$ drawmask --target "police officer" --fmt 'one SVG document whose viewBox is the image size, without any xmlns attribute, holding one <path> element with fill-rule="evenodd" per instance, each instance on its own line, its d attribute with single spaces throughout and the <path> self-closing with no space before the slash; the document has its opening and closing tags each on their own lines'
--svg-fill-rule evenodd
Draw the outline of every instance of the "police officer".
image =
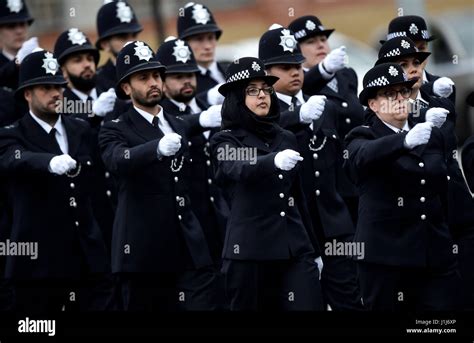
<svg viewBox="0 0 474 343">
<path fill-rule="evenodd" d="M 344 46 L 331 50 L 328 39 L 335 29 L 325 28 L 317 16 L 308 15 L 295 19 L 289 24 L 289 28 L 294 32 L 302 53 L 306 60 L 303 64 L 305 72 L 305 78 L 303 92 L 308 95 L 320 94 L 326 96 L 330 105 L 327 110 L 331 110 L 332 114 L 338 118 L 337 125 L 338 135 L 342 142 L 346 134 L 353 128 L 363 123 L 364 111 L 358 100 L 357 95 L 358 80 L 357 75 L 353 69 L 346 66 L 347 62 L 347 54 Z M 337 180 L 339 192 L 346 202 L 354 222 L 357 220 L 358 195 L 353 185 L 342 171 L 344 155 L 338 156 Z M 315 87 L 320 74 L 327 84 L 321 88 Z"/>
<path fill-rule="evenodd" d="M 209 140 L 217 130 L 213 128 L 189 137 L 189 149 L 192 162 L 190 167 L 192 178 L 190 189 L 190 196 L 193 211 L 201 224 L 207 240 L 214 263 L 220 266 L 221 260 L 222 248 L 229 208 L 220 188 L 214 183 L 214 175 L 210 157 Z M 219 118 L 218 127 L 221 123 L 220 117 L 221 105 L 215 105 L 210 108 L 208 104 L 196 97 L 196 89 L 197 85 L 196 74 L 200 72 L 190 48 L 185 41 L 171 37 L 162 44 L 157 52 L 157 59 L 167 68 L 164 74 L 163 90 L 166 97 L 160 103 L 166 113 L 177 115 L 188 115 L 198 113 L 203 117 L 200 121 L 206 121 L 207 111 L 216 111 Z"/>
<path fill-rule="evenodd" d="M 425 21 L 422 17 L 414 15 L 407 15 L 405 16 L 399 16 L 395 18 L 389 23 L 387 37 L 386 36 L 387 41 L 393 38 L 400 37 L 405 37 L 409 38 L 414 42 L 417 49 L 421 52 L 429 52 L 429 43 L 437 38 L 430 34 Z M 425 60 L 422 64 L 423 69 L 422 84 L 428 94 L 436 96 L 448 98 L 455 104 L 455 90 L 454 83 L 450 78 L 433 75 L 426 71 L 426 66 L 429 60 Z M 381 44 L 386 43 L 382 39 Z"/>
<path fill-rule="evenodd" d="M 99 135 L 99 142 L 105 166 L 116 176 L 119 186 L 118 203 L 114 225 L 112 244 L 112 271 L 119 276 L 124 310 L 158 310 L 180 308 L 195 310 L 213 309 L 215 305 L 212 301 L 215 274 L 211 268 L 212 262 L 202 229 L 191 208 L 189 193 L 190 173 L 190 159 L 188 147 L 188 126 L 185 120 L 167 113 L 158 105 L 162 95 L 162 76 L 166 68 L 155 59 L 155 55 L 148 45 L 140 41 L 134 41 L 124 47 L 117 57 L 117 81 L 116 91 L 119 98 L 131 98 L 133 107 L 115 120 L 105 123 Z"/>
<path fill-rule="evenodd" d="M 218 89 L 225 97 L 222 112 L 223 120 L 222 131 L 213 136 L 211 144 L 213 158 L 216 164 L 216 178 L 231 195 L 231 212 L 226 233 L 223 255 L 223 270 L 226 282 L 226 293 L 230 299 L 230 310 L 323 310 L 317 266 L 314 259 L 320 255 L 302 191 L 298 165 L 303 159 L 297 151 L 297 143 L 293 134 L 279 127 L 279 105 L 272 86 L 279 78 L 266 75 L 264 64 L 257 58 L 245 57 L 237 60 L 230 65 L 226 73 L 226 83 Z"/>
<path fill-rule="evenodd" d="M 358 262 L 359 277 L 364 304 L 369 310 L 394 310 L 402 308 L 410 310 L 448 310 L 456 308 L 459 278 L 457 272 L 452 238 L 447 226 L 443 208 L 443 202 L 447 186 L 447 171 L 442 133 L 437 127 L 438 121 L 415 124 L 408 117 L 408 99 L 416 79 L 409 80 L 402 67 L 394 63 L 382 63 L 369 70 L 363 80 L 364 88 L 360 95 L 361 104 L 367 106 L 376 114 L 369 126 L 363 126 L 353 129 L 346 138 L 349 155 L 345 166 L 352 180 L 357 184 L 360 193 L 359 214 L 355 242 L 364 246 L 364 259 Z"/>
<path fill-rule="evenodd" d="M 222 104 L 223 98 L 218 91 L 219 86 L 224 82 L 225 67 L 215 60 L 215 51 L 217 43 L 223 31 L 218 26 L 210 10 L 204 5 L 191 2 L 185 5 L 184 8 L 180 8 L 177 23 L 178 38 L 186 41 L 192 49 L 195 58 L 200 71 L 197 75 L 197 93 L 200 98 L 211 105 Z"/>
<path fill-rule="evenodd" d="M 99 9 L 96 20 L 97 24 L 98 39 L 96 43 L 96 47 L 110 55 L 109 60 L 97 70 L 97 87 L 104 90 L 108 90 L 115 87 L 117 81 L 116 76 L 116 58 L 125 43 L 136 39 L 139 33 L 144 29 L 137 19 L 132 7 L 124 0 L 107 2 Z"/>
<path fill-rule="evenodd" d="M 116 102 L 115 90 L 104 92 L 96 87 L 96 67 L 99 60 L 99 52 L 90 42 L 87 36 L 81 31 L 76 28 L 72 28 L 63 32 L 56 41 L 54 51 L 59 63 L 64 77 L 68 83 L 62 104 L 58 109 L 61 113 L 81 118 L 89 122 L 96 143 L 100 126 L 106 114 L 113 111 Z M 114 213 L 114 208 L 116 204 L 116 187 L 109 173 L 100 161 L 96 167 L 97 174 L 93 180 L 95 192 L 91 198 L 95 216 L 102 231 L 108 248 L 110 249 L 112 228 Z"/>
<path fill-rule="evenodd" d="M 338 112 L 331 109 L 332 103 L 326 108 L 326 96 L 315 95 L 310 97 L 303 94 L 302 89 L 304 76 L 302 66 L 304 59 L 291 30 L 273 25 L 260 39 L 259 48 L 259 57 L 264 63 L 267 73 L 280 78 L 273 86 L 279 100 L 280 108 L 300 117 L 301 122 L 307 124 L 293 127 L 298 143 L 298 150 L 303 158 L 301 171 L 304 191 L 313 226 L 317 231 L 318 240 L 325 244 L 334 244 L 335 241 L 343 243 L 352 241 L 355 229 L 348 209 L 337 188 L 337 156 L 342 155 L 342 147 L 338 138 L 337 126 L 338 120 L 337 116 Z M 339 256 L 332 254 L 323 254 L 324 266 L 321 277 L 321 282 L 325 303 L 335 310 L 354 310 L 361 309 L 360 297 L 355 263 L 350 256 Z"/>
<path fill-rule="evenodd" d="M 16 94 L 19 98 L 24 96 L 29 105 L 29 110 L 19 122 L 1 129 L 0 138 L 1 169 L 9 173 L 9 203 L 12 213 L 9 240 L 17 244 L 23 243 L 30 244 L 30 256 L 9 255 L 6 259 L 5 278 L 13 280 L 15 292 L 15 309 L 21 312 L 34 313 L 57 312 L 70 305 L 83 310 L 104 310 L 107 304 L 103 294 L 111 289 L 101 288 L 103 275 L 108 271 L 108 260 L 102 235 L 94 218 L 90 202 L 91 189 L 89 183 L 96 161 L 88 124 L 82 120 L 60 115 L 56 112 L 57 102 L 62 100 L 62 89 L 67 84 L 61 73 L 56 58 L 49 51 L 38 51 L 27 56 L 20 66 L 20 84 Z"/>
</svg>

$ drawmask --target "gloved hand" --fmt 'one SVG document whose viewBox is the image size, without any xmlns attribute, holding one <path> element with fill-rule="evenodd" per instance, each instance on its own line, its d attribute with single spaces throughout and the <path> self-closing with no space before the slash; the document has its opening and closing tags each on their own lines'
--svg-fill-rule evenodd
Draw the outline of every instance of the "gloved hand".
<svg viewBox="0 0 474 343">
<path fill-rule="evenodd" d="M 437 96 L 444 97 L 444 98 L 448 97 L 452 94 L 453 90 L 454 83 L 450 78 L 446 77 L 442 77 L 433 82 L 433 91 Z"/>
<path fill-rule="evenodd" d="M 301 157 L 299 152 L 289 149 L 287 149 L 278 153 L 277 153 L 274 159 L 274 163 L 276 167 L 282 170 L 288 171 L 294 168 L 298 162 L 303 160 L 303 157 Z"/>
<path fill-rule="evenodd" d="M 300 111 L 300 122 L 303 123 L 310 124 L 314 120 L 318 120 L 321 116 L 325 108 L 326 96 L 316 95 L 310 97 L 306 103 L 301 106 Z"/>
<path fill-rule="evenodd" d="M 107 92 L 103 92 L 93 103 L 92 108 L 93 114 L 94 114 L 100 117 L 104 117 L 105 115 L 113 110 L 117 97 L 114 89 L 110 88 Z"/>
<path fill-rule="evenodd" d="M 446 120 L 449 110 L 445 109 L 446 108 L 434 107 L 436 108 L 431 108 L 427 110 L 426 115 L 426 122 L 430 122 L 435 126 L 439 128 L 443 125 Z"/>
<path fill-rule="evenodd" d="M 327 72 L 332 74 L 342 69 L 347 65 L 348 61 L 348 57 L 347 55 L 345 46 L 342 46 L 338 48 L 333 50 L 326 56 L 322 62 L 324 68 Z"/>
<path fill-rule="evenodd" d="M 319 280 L 321 280 L 321 276 L 323 268 L 323 262 L 321 257 L 319 257 L 315 259 L 315 261 L 317 265 L 319 272 Z"/>
<path fill-rule="evenodd" d="M 211 106 L 214 105 L 218 105 L 223 103 L 224 101 L 224 96 L 218 92 L 218 89 L 222 84 L 223 83 L 219 84 L 210 89 L 207 93 L 207 101 Z"/>
<path fill-rule="evenodd" d="M 404 141 L 404 146 L 409 149 L 412 149 L 417 146 L 425 144 L 429 141 L 433 125 L 431 122 L 423 122 L 425 123 L 420 123 L 414 126 L 407 134 Z"/>
<path fill-rule="evenodd" d="M 171 156 L 177 153 L 181 147 L 181 138 L 182 138 L 179 134 L 173 133 L 166 133 L 160 140 L 158 145 L 157 150 L 160 155 L 167 156 Z"/>
<path fill-rule="evenodd" d="M 63 155 L 56 156 L 52 158 L 49 164 L 49 170 L 50 172 L 58 175 L 62 175 L 66 173 L 71 170 L 75 169 L 77 165 L 77 163 L 71 156 L 67 154 L 63 154 Z"/>
<path fill-rule="evenodd" d="M 16 56 L 16 62 L 17 64 L 21 64 L 24 58 L 34 51 L 33 50 L 39 47 L 38 38 L 36 37 L 32 37 L 24 42 L 21 47 Z"/>
<path fill-rule="evenodd" d="M 199 117 L 199 122 L 202 127 L 207 128 L 212 128 L 219 127 L 221 126 L 222 118 L 221 113 L 222 105 L 213 105 L 206 110 L 201 113 Z"/>
</svg>

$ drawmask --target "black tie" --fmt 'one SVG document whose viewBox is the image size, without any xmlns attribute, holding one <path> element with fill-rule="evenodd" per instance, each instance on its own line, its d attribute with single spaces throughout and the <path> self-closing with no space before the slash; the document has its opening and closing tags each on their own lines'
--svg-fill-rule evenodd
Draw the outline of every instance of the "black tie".
<svg viewBox="0 0 474 343">
<path fill-rule="evenodd" d="M 48 135 L 49 135 L 51 142 L 58 150 L 58 151 L 62 151 L 56 138 L 56 134 L 57 130 L 53 127 L 49 133 Z"/>
<path fill-rule="evenodd" d="M 152 121 L 152 125 L 156 128 L 158 128 L 159 127 L 158 122 L 159 124 L 159 120 L 158 116 L 154 116 Z"/>
<path fill-rule="evenodd" d="M 291 100 L 292 106 L 291 104 L 291 109 L 289 110 L 294 111 L 295 111 L 297 106 L 298 106 L 298 101 L 297 97 L 293 96 Z"/>
<path fill-rule="evenodd" d="M 187 105 L 185 108 L 181 107 L 180 108 L 180 114 L 191 114 L 193 113 L 191 107 Z"/>
</svg>

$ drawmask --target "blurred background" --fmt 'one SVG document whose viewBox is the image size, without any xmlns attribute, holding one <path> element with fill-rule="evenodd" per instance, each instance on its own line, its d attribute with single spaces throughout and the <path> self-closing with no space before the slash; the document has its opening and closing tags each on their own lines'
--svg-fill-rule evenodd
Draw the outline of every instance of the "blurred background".
<svg viewBox="0 0 474 343">
<path fill-rule="evenodd" d="M 223 30 L 223 34 L 218 44 L 217 55 L 219 60 L 230 61 L 238 57 L 257 55 L 259 37 L 272 23 L 278 23 L 284 26 L 297 17 L 309 14 L 317 15 L 325 27 L 337 29 L 329 41 L 332 49 L 345 44 L 349 55 L 349 65 L 356 70 L 359 77 L 359 85 L 364 74 L 375 62 L 379 45 L 379 40 L 385 37 L 389 21 L 397 16 L 415 14 L 423 16 L 427 20 L 430 31 L 439 38 L 431 43 L 430 49 L 433 53 L 426 69 L 433 74 L 452 78 L 456 82 L 458 118 L 457 129 L 461 144 L 468 135 L 474 134 L 474 110 L 466 104 L 466 96 L 474 90 L 474 0 L 283 0 L 234 0 L 230 1 L 208 0 L 201 0 L 196 2 L 207 5 L 213 13 L 218 24 Z M 36 19 L 29 34 L 38 36 L 42 47 L 51 50 L 59 33 L 71 27 L 76 27 L 86 32 L 94 43 L 96 39 L 96 14 L 104 0 L 25 0 L 32 16 Z M 158 0 L 128 0 L 145 29 L 138 37 L 156 48 L 169 35 L 176 35 L 176 17 L 180 10 L 188 1 Z M 106 62 L 107 56 L 101 57 L 101 63 Z"/>
</svg>

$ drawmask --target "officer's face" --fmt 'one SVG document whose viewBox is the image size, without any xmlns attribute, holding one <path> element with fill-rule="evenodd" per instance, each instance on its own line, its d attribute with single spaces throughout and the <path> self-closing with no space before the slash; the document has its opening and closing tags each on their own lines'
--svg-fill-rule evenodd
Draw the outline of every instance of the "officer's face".
<svg viewBox="0 0 474 343">
<path fill-rule="evenodd" d="M 423 82 L 422 78 L 423 74 L 423 66 L 417 58 L 413 57 L 404 57 L 396 62 L 402 67 L 404 71 L 407 75 L 409 79 L 416 77 L 420 78 L 413 86 L 414 91 L 412 95 L 413 98 L 416 98 L 417 93 Z"/>
<path fill-rule="evenodd" d="M 245 105 L 254 113 L 258 116 L 265 116 L 269 113 L 271 104 L 271 98 L 270 94 L 266 94 L 264 90 L 268 90 L 270 87 L 264 81 L 258 80 L 253 80 L 246 86 L 245 101 Z M 255 89 L 260 89 L 258 95 L 248 95 L 248 93 Z"/>
<path fill-rule="evenodd" d="M 214 61 L 215 55 L 215 51 L 217 43 L 216 34 L 212 32 L 208 32 L 210 33 L 205 33 L 194 35 L 188 38 L 187 42 L 191 48 L 198 64 L 206 67 Z"/>
<path fill-rule="evenodd" d="M 11 53 L 15 53 L 16 54 L 26 40 L 27 36 L 28 25 L 25 21 L 21 23 L 16 23 L 4 25 L 0 26 L 0 40 L 2 45 L 5 50 Z"/>
<path fill-rule="evenodd" d="M 303 85 L 304 77 L 304 73 L 301 64 L 281 64 L 279 65 L 275 65 L 266 70 L 271 75 L 279 77 L 279 79 L 273 86 L 276 91 L 283 94 L 292 96 L 297 94 L 301 89 Z"/>
<path fill-rule="evenodd" d="M 126 94 L 131 97 L 133 103 L 139 107 L 155 107 L 160 101 L 162 97 L 162 80 L 159 72 L 155 70 L 145 70 L 134 74 L 130 77 L 129 81 L 122 84 L 122 88 L 125 93 Z"/>
<path fill-rule="evenodd" d="M 94 58 L 91 53 L 80 53 L 72 56 L 67 59 L 64 64 L 62 68 L 64 77 L 69 81 L 69 75 L 71 75 L 85 79 L 89 80 L 93 78 L 96 71 L 96 67 Z"/>
<path fill-rule="evenodd" d="M 311 37 L 299 43 L 302 53 L 306 60 L 303 64 L 304 67 L 310 68 L 320 63 L 330 52 L 330 48 L 328 40 L 326 36 L 322 35 Z"/>
<path fill-rule="evenodd" d="M 167 97 L 171 98 L 179 102 L 187 103 L 195 97 L 196 93 L 197 81 L 195 73 L 172 73 L 166 75 L 163 89 Z"/>
<path fill-rule="evenodd" d="M 409 88 L 402 86 L 394 86 L 392 87 L 386 87 L 378 91 L 374 99 L 369 99 L 368 104 L 370 109 L 375 112 L 380 119 L 397 127 L 403 127 L 404 124 L 408 117 L 408 98 L 411 92 Z"/>
<path fill-rule="evenodd" d="M 123 34 L 115 35 L 101 42 L 101 46 L 103 50 L 111 54 L 116 57 L 125 44 L 130 41 L 135 41 L 138 35 L 137 33 L 125 33 Z"/>
<path fill-rule="evenodd" d="M 58 85 L 37 85 L 39 86 L 34 86 L 25 90 L 24 96 L 28 103 L 30 108 L 35 114 L 40 115 L 44 115 L 48 116 L 57 114 L 56 110 L 60 102 L 63 98 L 63 88 Z"/>
</svg>

